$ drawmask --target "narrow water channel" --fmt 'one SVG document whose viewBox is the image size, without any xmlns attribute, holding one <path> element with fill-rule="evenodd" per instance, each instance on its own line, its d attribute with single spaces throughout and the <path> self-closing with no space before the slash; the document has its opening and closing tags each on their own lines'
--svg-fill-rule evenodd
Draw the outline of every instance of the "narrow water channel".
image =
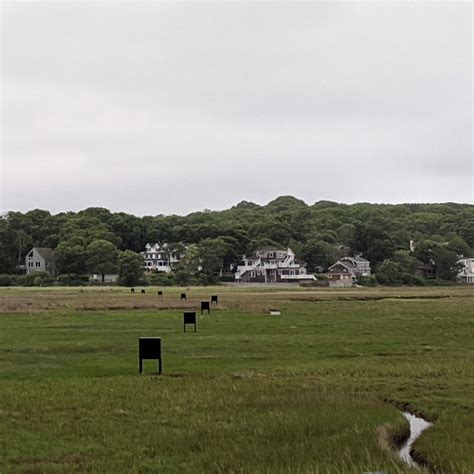
<svg viewBox="0 0 474 474">
<path fill-rule="evenodd" d="M 412 467 L 420 467 L 416 461 L 413 458 L 410 453 L 412 446 L 415 441 L 421 434 L 424 431 L 433 424 L 427 421 L 422 418 L 407 412 L 403 412 L 403 416 L 407 419 L 410 425 L 410 437 L 402 447 L 399 453 L 400 458 L 407 464 Z"/>
</svg>

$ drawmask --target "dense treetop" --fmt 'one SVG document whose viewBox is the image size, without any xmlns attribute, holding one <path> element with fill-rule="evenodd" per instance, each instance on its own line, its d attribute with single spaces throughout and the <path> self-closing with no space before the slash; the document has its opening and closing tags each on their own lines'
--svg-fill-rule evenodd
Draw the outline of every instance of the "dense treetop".
<svg viewBox="0 0 474 474">
<path fill-rule="evenodd" d="M 186 216 L 161 215 L 139 217 L 121 212 L 115 213 L 103 208 L 90 208 L 77 212 L 70 212 L 51 215 L 48 211 L 36 209 L 25 213 L 9 212 L 0 217 L 0 273 L 12 273 L 30 249 L 35 246 L 56 248 L 65 261 L 72 261 L 79 255 L 86 255 L 90 252 L 113 252 L 103 241 L 109 242 L 118 250 L 143 251 L 146 242 L 203 243 L 203 247 L 218 248 L 224 263 L 230 263 L 264 245 L 290 247 L 313 267 L 320 266 L 325 268 L 341 254 L 360 253 L 371 261 L 375 268 L 388 259 L 404 261 L 408 265 L 403 253 L 409 250 L 409 241 L 414 240 L 428 261 L 427 251 L 435 247 L 444 249 L 452 254 L 472 256 L 474 246 L 474 205 L 451 203 L 429 204 L 343 204 L 327 201 L 320 201 L 310 205 L 292 196 L 281 196 L 264 206 L 244 201 L 227 210 L 194 212 Z M 95 267 L 102 268 L 100 258 L 94 253 Z M 77 272 L 84 271 L 78 258 Z"/>
</svg>

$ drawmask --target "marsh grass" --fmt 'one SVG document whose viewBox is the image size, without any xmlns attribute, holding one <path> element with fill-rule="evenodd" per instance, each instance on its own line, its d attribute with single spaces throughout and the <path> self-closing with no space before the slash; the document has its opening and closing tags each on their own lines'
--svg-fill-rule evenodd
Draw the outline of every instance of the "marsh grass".
<svg viewBox="0 0 474 474">
<path fill-rule="evenodd" d="M 184 306 L 178 299 L 181 289 L 168 289 L 162 301 L 155 301 L 153 293 L 130 295 L 121 289 L 61 290 L 55 289 L 0 292 L 0 302 L 31 298 L 31 312 L 5 312 L 0 317 L 0 472 L 262 472 L 359 473 L 367 471 L 416 472 L 400 463 L 394 450 L 406 434 L 407 424 L 396 407 L 407 405 L 435 423 L 415 444 L 417 454 L 434 472 L 471 473 L 474 465 L 473 400 L 473 292 L 463 289 L 394 290 L 369 292 L 275 291 L 195 288 L 188 291 L 189 300 Z M 152 334 L 163 337 L 164 376 L 150 375 L 156 368 L 152 360 L 146 363 L 146 376 L 138 376 L 137 337 Z M 182 333 L 182 310 L 219 291 L 221 302 L 211 315 L 198 316 L 198 333 Z M 266 315 L 267 306 L 280 308 L 281 316 Z M 117 305 L 146 305 L 136 309 L 106 309 Z M 41 309 L 45 300 L 56 309 Z M 96 309 L 81 310 L 85 303 Z"/>
</svg>

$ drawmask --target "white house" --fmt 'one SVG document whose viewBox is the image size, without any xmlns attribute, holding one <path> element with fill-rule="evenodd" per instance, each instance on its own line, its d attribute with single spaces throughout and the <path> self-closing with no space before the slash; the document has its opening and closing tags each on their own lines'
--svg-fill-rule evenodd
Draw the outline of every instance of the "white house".
<svg viewBox="0 0 474 474">
<path fill-rule="evenodd" d="M 462 258 L 457 261 L 464 266 L 459 272 L 457 276 L 458 281 L 462 283 L 469 283 L 474 284 L 474 258 Z"/>
<path fill-rule="evenodd" d="M 297 260 L 294 253 L 291 249 L 284 250 L 284 249 L 267 248 L 265 249 L 257 250 L 253 256 L 249 257 L 243 257 L 243 265 L 239 265 L 235 274 L 235 278 L 237 282 L 255 283 L 295 283 L 307 281 L 315 281 L 316 277 L 312 274 L 308 274 L 303 263 Z"/>
<path fill-rule="evenodd" d="M 157 243 L 153 244 L 147 243 L 145 247 L 145 251 L 140 253 L 143 254 L 145 271 L 152 272 L 162 272 L 169 273 L 173 270 L 174 265 L 178 263 L 181 257 L 181 251 L 177 249 L 170 249 L 166 243 L 161 246 Z"/>
</svg>

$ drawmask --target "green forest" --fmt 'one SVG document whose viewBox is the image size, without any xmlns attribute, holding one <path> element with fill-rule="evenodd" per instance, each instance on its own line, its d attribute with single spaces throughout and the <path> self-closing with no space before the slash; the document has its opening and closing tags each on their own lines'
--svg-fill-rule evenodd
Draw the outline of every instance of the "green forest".
<svg viewBox="0 0 474 474">
<path fill-rule="evenodd" d="M 320 201 L 310 205 L 292 196 L 281 196 L 263 206 L 243 201 L 227 210 L 195 212 L 185 216 L 173 215 L 137 216 L 96 207 L 80 211 L 55 214 L 37 209 L 26 212 L 8 212 L 0 217 L 0 284 L 32 284 L 19 268 L 32 246 L 55 248 L 60 281 L 72 282 L 74 278 L 92 272 L 119 272 L 122 284 L 215 284 L 222 273 L 258 248 L 270 246 L 290 248 L 307 264 L 308 271 L 322 273 L 339 258 L 346 255 L 360 254 L 370 261 L 374 275 L 362 284 L 420 284 L 455 281 L 458 269 L 458 256 L 474 256 L 474 205 L 452 203 L 434 204 L 343 204 L 327 201 Z M 173 275 L 159 275 L 145 278 L 140 269 L 140 255 L 147 242 L 168 243 L 170 249 L 185 245 L 189 248 Z M 410 253 L 410 240 L 415 243 L 415 250 Z M 40 283 L 47 283 L 45 276 Z"/>
</svg>

